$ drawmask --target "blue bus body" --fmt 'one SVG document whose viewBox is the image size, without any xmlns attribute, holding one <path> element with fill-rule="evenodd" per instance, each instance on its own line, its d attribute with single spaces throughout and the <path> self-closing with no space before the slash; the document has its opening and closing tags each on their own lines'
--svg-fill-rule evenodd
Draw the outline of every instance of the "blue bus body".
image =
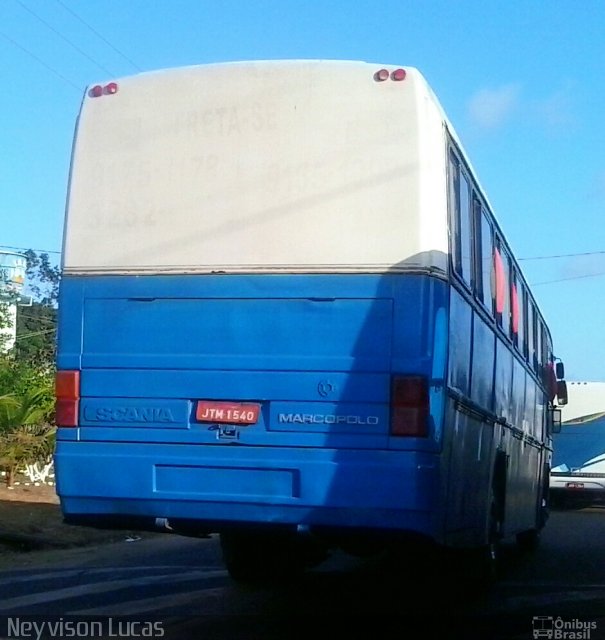
<svg viewBox="0 0 605 640">
<path fill-rule="evenodd" d="M 181 533 L 221 532 L 228 567 L 234 577 L 262 572 L 268 562 L 278 568 L 290 553 L 274 552 L 269 529 L 312 532 L 334 542 L 397 536 L 418 537 L 447 546 L 482 549 L 491 563 L 500 538 L 537 533 L 546 521 L 549 470 L 553 356 L 550 334 L 484 194 L 440 106 L 420 73 L 413 69 L 389 69 L 358 62 L 278 61 L 211 65 L 144 74 L 92 89 L 84 100 L 76 135 L 68 200 L 60 297 L 57 390 L 57 486 L 65 518 L 71 523 L 142 529 L 162 525 Z M 268 532 L 265 542 L 253 532 Z"/>
<path fill-rule="evenodd" d="M 422 275 L 364 276 L 176 276 L 65 278 L 62 284 L 58 366 L 82 371 L 78 429 L 60 429 L 57 443 L 58 490 L 65 515 L 73 521 L 79 516 L 125 516 L 194 520 L 211 529 L 220 523 L 253 522 L 412 530 L 442 540 L 444 527 L 439 506 L 446 367 L 448 285 L 442 280 Z M 420 375 L 430 380 L 430 432 L 427 438 L 400 438 L 389 434 L 391 381 L 394 373 Z M 261 403 L 261 417 L 257 424 L 229 429 L 195 420 L 195 404 L 202 399 Z"/>
</svg>

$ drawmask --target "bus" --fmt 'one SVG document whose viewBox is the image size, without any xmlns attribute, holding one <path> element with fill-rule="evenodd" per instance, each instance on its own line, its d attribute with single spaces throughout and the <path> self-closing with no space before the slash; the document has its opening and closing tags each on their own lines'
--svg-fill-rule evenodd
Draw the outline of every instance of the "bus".
<svg viewBox="0 0 605 640">
<path fill-rule="evenodd" d="M 559 433 L 553 436 L 553 456 L 550 481 L 550 501 L 553 507 L 573 507 L 578 508 L 605 503 L 605 382 L 570 382 L 569 387 L 569 403 L 562 412 L 563 422 Z"/>
<path fill-rule="evenodd" d="M 219 534 L 227 568 L 234 579 L 253 580 L 300 570 L 333 546 L 355 551 L 412 547 L 471 550 L 492 567 L 500 540 L 534 541 L 545 524 L 556 393 L 563 400 L 562 363 L 554 361 L 550 332 L 456 134 L 423 76 L 414 68 L 349 61 L 292 60 L 210 64 L 146 73 L 89 86 L 76 126 L 66 211 L 58 331 L 56 476 L 62 510 L 69 523 L 143 529 L 158 527 L 186 535 Z"/>
</svg>

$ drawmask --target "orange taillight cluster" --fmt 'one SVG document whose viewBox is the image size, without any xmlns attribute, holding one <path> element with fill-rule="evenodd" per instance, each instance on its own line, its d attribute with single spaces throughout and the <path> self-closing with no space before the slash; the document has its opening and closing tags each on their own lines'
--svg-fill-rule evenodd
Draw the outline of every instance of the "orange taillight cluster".
<svg viewBox="0 0 605 640">
<path fill-rule="evenodd" d="M 396 376 L 392 379 L 391 400 L 391 435 L 398 436 L 423 437 L 428 436 L 429 418 L 429 395 L 428 380 L 422 376 Z"/>
<path fill-rule="evenodd" d="M 80 392 L 80 370 L 69 370 L 67 371 L 57 371 L 55 381 L 55 394 L 56 398 L 55 411 L 55 420 L 58 427 L 75 427 L 78 423 L 78 419 Z"/>
</svg>

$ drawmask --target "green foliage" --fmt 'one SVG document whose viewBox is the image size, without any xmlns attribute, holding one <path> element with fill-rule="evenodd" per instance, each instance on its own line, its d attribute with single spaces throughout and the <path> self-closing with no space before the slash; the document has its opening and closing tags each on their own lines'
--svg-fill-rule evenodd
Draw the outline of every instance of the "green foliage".
<svg viewBox="0 0 605 640">
<path fill-rule="evenodd" d="M 36 400 L 36 406 L 40 408 L 41 412 L 40 420 L 46 422 L 52 422 L 54 410 L 54 368 L 50 366 L 40 366 L 35 363 L 5 357 L 0 359 L 0 396 L 12 398 L 18 400 L 33 396 Z"/>
<path fill-rule="evenodd" d="M 48 254 L 44 253 L 39 254 L 30 249 L 24 253 L 27 260 L 26 277 L 28 288 L 32 293 L 34 298 L 43 305 L 48 306 L 56 306 L 58 299 L 58 293 L 61 274 L 60 267 L 51 264 Z"/>
<path fill-rule="evenodd" d="M 37 389 L 28 392 L 20 397 L 13 394 L 8 394 L 3 396 L 0 406 L 0 436 L 15 430 L 24 425 L 29 425 L 38 424 L 44 420 L 44 410 L 41 405 L 41 401 L 43 400 L 44 390 Z"/>
<path fill-rule="evenodd" d="M 16 359 L 23 360 L 42 366 L 55 362 L 56 344 L 55 338 L 56 330 L 57 308 L 39 303 L 33 303 L 32 307 L 19 307 L 17 317 L 17 326 Z"/>
<path fill-rule="evenodd" d="M 0 466 L 8 471 L 7 481 L 9 485 L 13 482 L 16 471 L 27 464 L 46 462 L 53 451 L 55 435 L 54 420 L 54 367 L 57 306 L 60 269 L 51 264 L 47 254 L 37 254 L 31 250 L 26 252 L 27 262 L 27 286 L 34 299 L 32 306 L 19 306 L 17 316 L 17 339 L 16 346 L 9 355 L 0 353 Z M 9 321 L 6 312 L 0 307 L 0 330 Z"/>
<path fill-rule="evenodd" d="M 57 313 L 58 291 L 60 280 L 60 268 L 51 264 L 48 254 L 44 253 L 38 254 L 32 250 L 27 250 L 25 254 L 27 261 L 26 275 L 27 289 L 32 295 L 33 303 L 31 307 L 23 306 L 18 307 L 17 322 L 17 338 L 15 354 L 19 360 L 26 360 L 42 366 L 48 366 L 54 362 L 56 350 L 56 319 Z"/>
<path fill-rule="evenodd" d="M 21 396 L 6 394 L 0 397 L 0 466 L 7 470 L 7 484 L 10 486 L 14 480 L 15 474 L 18 468 L 27 464 L 46 461 L 52 453 L 54 445 L 55 428 L 44 422 L 45 414 L 46 389 L 40 388 L 31 390 Z"/>
</svg>

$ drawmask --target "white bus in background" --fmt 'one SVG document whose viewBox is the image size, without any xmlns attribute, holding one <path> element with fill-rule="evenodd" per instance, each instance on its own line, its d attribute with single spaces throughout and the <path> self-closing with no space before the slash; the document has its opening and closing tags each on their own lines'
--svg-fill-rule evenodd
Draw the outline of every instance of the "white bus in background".
<svg viewBox="0 0 605 640">
<path fill-rule="evenodd" d="M 552 506 L 584 506 L 605 501 L 605 382 L 568 382 L 569 404 L 562 409 L 562 424 L 561 431 L 553 436 L 553 462 L 550 481 L 550 494 Z"/>
</svg>

